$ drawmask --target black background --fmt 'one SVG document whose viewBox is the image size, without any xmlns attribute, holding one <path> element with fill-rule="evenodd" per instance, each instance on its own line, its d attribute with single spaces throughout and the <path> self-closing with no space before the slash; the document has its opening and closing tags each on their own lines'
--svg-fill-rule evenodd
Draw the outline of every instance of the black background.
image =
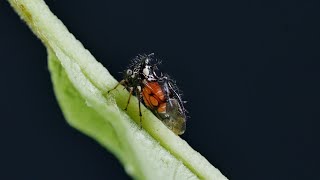
<svg viewBox="0 0 320 180">
<path fill-rule="evenodd" d="M 128 64 L 129 60 L 139 53 L 147 53 L 154 52 L 163 62 L 162 70 L 174 77 L 184 93 L 184 99 L 188 101 L 187 108 L 191 117 L 188 121 L 186 133 L 182 137 L 230 179 L 250 180 L 273 179 L 320 179 L 319 168 L 319 128 L 320 88 L 319 84 L 320 72 L 319 52 L 320 48 L 320 1 L 215 1 L 211 2 L 197 1 L 140 1 L 123 0 L 117 1 L 75 1 L 47 0 L 49 7 L 64 23 L 69 29 L 117 79 L 121 80 L 121 72 Z M 41 43 L 19 19 L 6 1 L 0 1 L 0 50 L 1 66 L 0 77 L 1 111 L 0 132 L 1 142 L 0 153 L 0 179 L 81 179 L 85 180 L 108 179 L 130 179 L 125 173 L 121 165 L 112 155 L 91 139 L 68 126 L 61 113 L 54 96 L 47 66 L 45 48 Z"/>
</svg>

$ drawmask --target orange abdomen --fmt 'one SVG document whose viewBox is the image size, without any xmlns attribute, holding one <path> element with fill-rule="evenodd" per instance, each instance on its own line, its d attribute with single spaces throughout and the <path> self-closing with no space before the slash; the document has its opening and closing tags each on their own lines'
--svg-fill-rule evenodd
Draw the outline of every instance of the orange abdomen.
<svg viewBox="0 0 320 180">
<path fill-rule="evenodd" d="M 160 86 L 158 82 L 147 82 L 144 87 L 143 86 L 142 93 L 143 99 L 147 107 L 153 110 L 157 110 L 160 113 L 162 113 L 166 111 L 166 102 L 164 93 Z"/>
</svg>

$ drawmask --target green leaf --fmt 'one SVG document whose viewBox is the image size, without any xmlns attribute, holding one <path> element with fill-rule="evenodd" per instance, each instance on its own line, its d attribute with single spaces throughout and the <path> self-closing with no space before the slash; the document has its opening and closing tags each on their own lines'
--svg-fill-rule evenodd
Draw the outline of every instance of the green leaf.
<svg viewBox="0 0 320 180">
<path fill-rule="evenodd" d="M 53 15 L 45 3 L 41 0 L 9 0 L 11 5 L 32 30 L 42 41 L 47 48 L 48 56 L 48 62 L 55 93 L 60 106 L 68 123 L 75 128 L 91 137 L 115 155 L 121 162 L 124 166 L 126 172 L 136 179 L 226 179 L 221 173 L 208 162 L 205 158 L 195 151 L 183 140 L 171 131 L 147 109 L 142 107 L 143 118 L 142 129 L 139 128 L 138 103 L 136 98 L 132 99 L 127 111 L 123 111 L 129 93 L 121 87 L 109 94 L 105 93 L 118 83 L 110 74 L 82 45 L 67 29 L 59 19 Z"/>
</svg>

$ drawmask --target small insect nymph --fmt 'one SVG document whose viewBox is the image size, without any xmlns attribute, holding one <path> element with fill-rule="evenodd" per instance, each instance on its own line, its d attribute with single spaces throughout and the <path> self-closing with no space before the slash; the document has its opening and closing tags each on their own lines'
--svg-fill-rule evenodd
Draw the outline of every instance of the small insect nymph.
<svg viewBox="0 0 320 180">
<path fill-rule="evenodd" d="M 130 66 L 124 71 L 123 75 L 123 79 L 112 90 L 116 88 L 120 84 L 124 86 L 129 92 L 129 97 L 125 109 L 126 111 L 132 94 L 136 95 L 139 101 L 139 105 L 140 125 L 141 123 L 141 111 L 140 104 L 141 102 L 150 110 L 170 129 L 176 134 L 180 135 L 183 134 L 186 128 L 186 116 L 185 114 L 186 110 L 184 109 L 183 102 L 176 86 L 173 80 L 169 78 L 169 76 L 160 72 L 157 66 L 160 63 L 154 59 L 152 54 L 148 55 L 140 55 L 135 58 L 132 62 Z"/>
</svg>

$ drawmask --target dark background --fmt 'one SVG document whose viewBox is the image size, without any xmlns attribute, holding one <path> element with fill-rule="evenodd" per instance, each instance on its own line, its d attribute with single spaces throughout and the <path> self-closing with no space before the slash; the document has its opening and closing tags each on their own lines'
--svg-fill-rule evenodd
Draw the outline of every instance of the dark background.
<svg viewBox="0 0 320 180">
<path fill-rule="evenodd" d="M 173 76 L 184 93 L 184 99 L 188 101 L 187 108 L 191 117 L 188 121 L 186 133 L 182 137 L 230 179 L 250 180 L 289 179 L 320 179 L 319 168 L 319 153 L 320 63 L 319 59 L 320 41 L 320 1 L 216 1 L 212 2 L 196 1 L 133 1 L 129 0 L 111 1 L 75 1 L 47 0 L 49 7 L 64 23 L 69 29 L 117 79 L 121 80 L 121 72 L 128 64 L 129 60 L 138 54 L 154 52 L 163 62 L 162 70 Z M 1 106 L 0 145 L 0 179 L 75 179 L 79 180 L 116 179 L 129 179 L 119 162 L 112 155 L 91 139 L 68 126 L 62 115 L 54 96 L 47 66 L 45 48 L 41 43 L 19 19 L 6 1 L 0 1 L 0 57 L 1 61 L 0 82 Z"/>
</svg>

